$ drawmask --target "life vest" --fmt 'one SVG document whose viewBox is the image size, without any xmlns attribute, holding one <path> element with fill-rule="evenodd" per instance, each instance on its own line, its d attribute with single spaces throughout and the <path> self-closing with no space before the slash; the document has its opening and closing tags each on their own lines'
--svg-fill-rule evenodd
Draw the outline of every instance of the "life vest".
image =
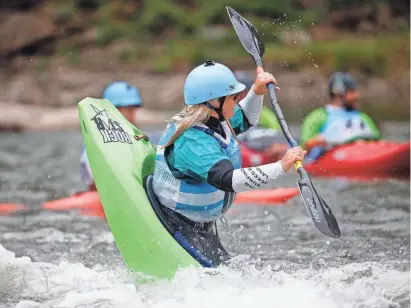
<svg viewBox="0 0 411 308">
<path fill-rule="evenodd" d="M 161 204 L 183 215 L 193 221 L 200 222 L 213 221 L 222 215 L 232 204 L 235 198 L 235 193 L 221 191 L 203 180 L 195 176 L 183 178 L 178 175 L 178 170 L 171 170 L 165 158 L 163 146 L 168 142 L 176 130 L 175 124 L 169 124 L 165 130 L 157 148 L 153 185 L 154 191 Z M 226 122 L 221 122 L 227 138 L 224 138 L 203 124 L 189 128 L 190 134 L 194 133 L 196 138 L 210 142 L 206 139 L 212 138 L 217 146 L 221 147 L 222 157 L 228 158 L 232 162 L 235 169 L 241 168 L 241 154 L 239 146 Z M 186 131 L 178 138 L 185 138 Z M 204 161 L 200 163 L 204 166 Z M 199 147 L 198 151 L 203 150 Z"/>
<path fill-rule="evenodd" d="M 342 108 L 335 107 L 335 106 L 328 105 L 325 107 L 328 115 L 325 125 L 321 128 L 320 133 L 325 136 L 333 136 L 333 139 L 338 139 L 340 142 L 342 144 L 359 139 L 374 139 L 375 135 L 372 130 L 368 125 L 363 119 L 360 111 L 348 111 Z"/>
</svg>

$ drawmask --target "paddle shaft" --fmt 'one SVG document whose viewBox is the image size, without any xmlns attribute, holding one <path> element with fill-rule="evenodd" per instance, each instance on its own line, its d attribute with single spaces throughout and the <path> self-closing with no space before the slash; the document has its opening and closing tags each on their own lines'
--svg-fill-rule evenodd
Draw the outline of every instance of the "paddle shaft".
<svg viewBox="0 0 411 308">
<path fill-rule="evenodd" d="M 294 166 L 300 176 L 298 183 L 299 190 L 309 214 L 314 224 L 319 231 L 326 235 L 333 237 L 339 237 L 341 233 L 337 222 L 331 210 L 322 198 L 319 196 L 311 182 L 310 177 L 303 167 L 301 161 L 296 161 Z M 248 21 L 231 8 L 227 7 L 228 14 L 239 39 L 245 49 L 252 57 L 256 64 L 258 73 L 263 72 L 263 68 L 262 57 L 264 53 L 264 47 L 263 43 L 259 37 L 257 29 Z M 290 146 L 294 147 L 299 145 L 291 133 L 285 120 L 281 109 L 277 101 L 275 90 L 275 85 L 272 83 L 267 86 L 272 107 L 279 121 L 280 126 Z"/>
<path fill-rule="evenodd" d="M 273 83 L 269 83 L 267 86 L 269 94 L 270 102 L 278 120 L 283 133 L 288 142 L 291 147 L 295 147 L 299 145 L 298 143 L 292 134 L 286 122 L 280 106 L 279 106 L 277 97 L 275 91 L 275 86 Z M 297 171 L 301 166 L 302 169 L 302 165 L 301 161 L 298 161 L 294 163 L 294 167 Z M 260 66 L 262 69 L 262 62 L 261 60 L 261 66 Z"/>
</svg>

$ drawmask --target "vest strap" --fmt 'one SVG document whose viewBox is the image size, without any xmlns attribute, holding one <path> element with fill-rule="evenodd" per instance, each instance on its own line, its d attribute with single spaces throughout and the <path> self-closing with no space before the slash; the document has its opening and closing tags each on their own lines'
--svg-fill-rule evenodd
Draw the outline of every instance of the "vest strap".
<svg viewBox="0 0 411 308">
<path fill-rule="evenodd" d="M 222 148 L 226 149 L 228 145 L 223 142 L 218 138 L 214 135 L 216 134 L 215 131 L 210 128 L 206 127 L 198 126 L 191 127 L 197 130 L 201 131 L 209 135 L 215 139 L 220 145 Z"/>
</svg>

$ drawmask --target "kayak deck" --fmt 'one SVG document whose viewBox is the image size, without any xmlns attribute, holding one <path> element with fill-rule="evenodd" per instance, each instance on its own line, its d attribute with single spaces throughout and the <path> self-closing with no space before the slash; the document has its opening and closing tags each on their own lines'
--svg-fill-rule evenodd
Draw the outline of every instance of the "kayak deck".
<svg viewBox="0 0 411 308">
<path fill-rule="evenodd" d="M 159 220 L 148 199 L 143 184 L 143 178 L 154 171 L 155 152 L 153 147 L 149 141 L 143 138 L 144 134 L 126 120 L 122 114 L 107 100 L 87 98 L 79 103 L 78 107 L 82 133 L 96 186 L 108 222 L 116 243 L 125 262 L 129 268 L 135 271 L 152 277 L 165 278 L 172 278 L 179 268 L 190 266 L 200 266 L 198 262 L 182 247 L 173 238 Z"/>
<path fill-rule="evenodd" d="M 305 169 L 312 175 L 317 176 L 333 177 L 337 176 L 362 179 L 387 178 L 388 177 L 410 179 L 410 142 L 376 141 L 358 141 L 356 142 L 339 146 L 322 155 L 316 162 L 304 164 Z M 250 149 L 242 144 L 242 154 L 245 167 L 271 163 L 277 161 L 279 157 L 270 157 L 264 153 Z"/>
<path fill-rule="evenodd" d="M 83 214 L 94 216 L 100 216 L 104 217 L 104 212 L 97 191 L 87 191 L 67 197 L 47 202 L 42 205 L 42 209 L 51 210 L 62 211 L 79 209 Z M 277 189 L 264 190 L 260 190 L 238 193 L 234 203 L 239 204 L 268 205 L 282 205 L 292 198 L 298 196 L 299 192 L 297 188 L 275 188 Z"/>
<path fill-rule="evenodd" d="M 379 141 L 375 142 L 357 142 L 337 147 L 333 149 L 321 157 L 315 162 L 311 164 L 307 164 L 305 167 L 307 171 L 316 176 L 341 176 L 364 177 L 376 178 L 381 177 L 409 177 L 410 167 L 410 143 L 389 142 L 385 141 Z"/>
</svg>

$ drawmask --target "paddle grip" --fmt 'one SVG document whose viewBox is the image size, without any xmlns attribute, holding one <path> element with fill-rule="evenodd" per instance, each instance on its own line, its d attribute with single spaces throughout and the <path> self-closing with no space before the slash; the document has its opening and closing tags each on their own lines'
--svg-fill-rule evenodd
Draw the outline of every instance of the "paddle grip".
<svg viewBox="0 0 411 308">
<path fill-rule="evenodd" d="M 292 147 L 296 147 L 299 145 L 295 138 L 293 136 L 284 118 L 284 116 L 278 102 L 275 91 L 275 87 L 274 83 L 268 83 L 267 86 L 269 94 L 270 101 L 273 109 L 279 122 L 282 131 L 290 146 Z"/>
<path fill-rule="evenodd" d="M 301 166 L 302 168 L 302 162 L 301 161 L 297 161 L 293 164 L 295 169 L 296 170 L 298 170 Z"/>
</svg>

